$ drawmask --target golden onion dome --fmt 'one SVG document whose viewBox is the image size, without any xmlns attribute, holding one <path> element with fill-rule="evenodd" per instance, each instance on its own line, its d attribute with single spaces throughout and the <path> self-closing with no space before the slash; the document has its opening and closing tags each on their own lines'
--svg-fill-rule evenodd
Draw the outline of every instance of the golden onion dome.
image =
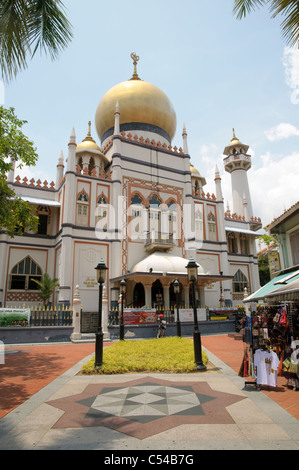
<svg viewBox="0 0 299 470">
<path fill-rule="evenodd" d="M 238 146 L 238 147 L 242 148 L 245 153 L 247 153 L 249 146 L 246 145 L 240 142 L 240 140 L 236 137 L 235 133 L 235 129 L 233 129 L 233 137 L 230 143 L 226 148 L 225 146 L 224 153 L 226 155 L 228 155 L 233 152 L 234 147 Z"/>
<path fill-rule="evenodd" d="M 190 169 L 192 178 L 193 177 L 201 177 L 200 173 L 199 172 L 194 166 L 194 165 L 190 163 Z"/>
<path fill-rule="evenodd" d="M 97 145 L 95 141 L 91 136 L 91 130 L 90 132 L 91 126 L 91 121 L 89 121 L 88 126 L 89 124 L 88 132 L 86 138 L 77 146 L 77 150 L 87 149 L 92 150 L 94 150 L 102 152 L 101 148 Z"/>
<path fill-rule="evenodd" d="M 163 136 L 170 142 L 175 135 L 177 123 L 176 114 L 172 104 L 164 92 L 154 85 L 140 79 L 137 74 L 136 69 L 136 65 L 139 58 L 133 54 L 130 56 L 135 59 L 134 64 L 135 68 L 133 76 L 130 80 L 121 83 L 113 87 L 104 95 L 99 104 L 96 111 L 95 122 L 98 135 L 102 142 L 109 136 L 113 134 L 115 118 L 115 113 L 116 105 L 118 102 L 120 117 L 120 126 L 121 130 L 139 130 L 155 132 Z"/>
</svg>

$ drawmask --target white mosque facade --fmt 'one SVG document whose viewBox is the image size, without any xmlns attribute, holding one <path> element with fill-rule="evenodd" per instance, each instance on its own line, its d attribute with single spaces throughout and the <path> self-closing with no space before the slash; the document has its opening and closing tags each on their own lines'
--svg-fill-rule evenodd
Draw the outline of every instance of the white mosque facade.
<svg viewBox="0 0 299 470">
<path fill-rule="evenodd" d="M 79 286 L 83 311 L 92 312 L 98 309 L 98 290 L 95 267 L 102 258 L 108 267 L 106 290 L 110 307 L 115 306 L 119 298 L 120 282 L 124 278 L 127 288 L 126 305 L 134 307 L 163 305 L 167 308 L 176 302 L 172 284 L 177 278 L 180 283 L 180 303 L 189 307 L 191 300 L 186 266 L 191 257 L 199 264 L 196 291 L 198 306 L 231 306 L 242 303 L 245 286 L 248 292 L 254 292 L 260 287 L 255 243 L 256 231 L 261 228 L 261 221 L 253 215 L 248 178 L 251 161 L 247 145 L 242 144 L 235 135 L 224 151 L 224 167 L 231 175 L 233 208 L 231 212 L 225 209 L 219 171 L 215 168 L 215 194 L 205 193 L 206 180 L 194 167 L 188 151 L 187 132 L 183 128 L 181 148 L 172 143 L 177 123 L 175 111 L 168 97 L 157 87 L 139 78 L 136 68 L 138 58 L 133 54 L 134 73 L 132 78 L 111 88 L 101 100 L 96 110 L 95 123 L 100 145 L 91 137 L 91 122 L 85 139 L 78 144 L 74 129 L 69 139 L 67 158 L 61 153 L 57 166 L 57 180 L 52 183 L 23 179 L 15 176 L 13 169 L 8 176 L 8 181 L 18 196 L 30 202 L 39 217 L 39 226 L 36 234 L 25 230 L 23 235 L 10 238 L 4 230 L 0 235 L 0 306 L 36 305 L 40 303 L 36 285 L 31 279 L 40 279 L 44 273 L 59 279 L 60 288 L 54 291 L 52 303 L 72 304 L 75 288 Z"/>
</svg>

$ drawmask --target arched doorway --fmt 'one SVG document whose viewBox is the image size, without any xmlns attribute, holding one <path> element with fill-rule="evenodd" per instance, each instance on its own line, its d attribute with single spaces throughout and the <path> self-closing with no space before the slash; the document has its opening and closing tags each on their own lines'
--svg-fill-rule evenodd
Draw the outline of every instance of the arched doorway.
<svg viewBox="0 0 299 470">
<path fill-rule="evenodd" d="M 144 287 L 142 283 L 137 283 L 134 288 L 133 299 L 133 304 L 135 308 L 139 308 L 144 306 L 145 304 L 145 292 Z"/>
<path fill-rule="evenodd" d="M 162 284 L 158 278 L 152 285 L 152 305 L 153 307 L 160 306 L 164 305 L 163 291 L 163 287 Z"/>
</svg>

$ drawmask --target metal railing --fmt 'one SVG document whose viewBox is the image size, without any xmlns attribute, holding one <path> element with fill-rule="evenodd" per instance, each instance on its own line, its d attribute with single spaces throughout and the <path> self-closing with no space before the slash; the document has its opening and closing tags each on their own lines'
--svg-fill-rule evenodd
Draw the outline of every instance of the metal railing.
<svg viewBox="0 0 299 470">
<path fill-rule="evenodd" d="M 73 321 L 73 306 L 67 307 L 58 307 L 54 307 L 50 309 L 43 308 L 31 309 L 30 317 L 29 322 L 29 326 L 71 326 Z"/>
</svg>

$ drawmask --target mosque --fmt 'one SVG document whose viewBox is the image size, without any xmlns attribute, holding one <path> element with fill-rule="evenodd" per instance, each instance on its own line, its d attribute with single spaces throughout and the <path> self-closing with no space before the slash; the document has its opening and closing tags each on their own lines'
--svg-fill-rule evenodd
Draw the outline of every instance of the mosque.
<svg viewBox="0 0 299 470">
<path fill-rule="evenodd" d="M 233 208 L 225 208 L 219 170 L 215 167 L 215 195 L 205 192 L 206 180 L 193 165 L 188 150 L 187 132 L 184 125 L 181 146 L 173 143 L 177 125 L 176 113 L 170 100 L 158 87 L 141 79 L 137 72 L 139 57 L 132 53 L 133 77 L 111 88 L 101 99 L 96 110 L 95 125 L 100 144 L 93 139 L 89 122 L 86 138 L 78 144 L 74 128 L 69 138 L 67 159 L 62 152 L 58 160 L 56 183 L 17 177 L 14 169 L 7 175 L 8 182 L 18 196 L 31 203 L 39 218 L 38 230 L 34 233 L 25 229 L 24 235 L 11 238 L 3 231 L 0 235 L 0 257 L 3 267 L 0 271 L 0 306 L 40 305 L 37 286 L 32 279 L 40 280 L 44 273 L 59 279 L 60 286 L 53 295 L 52 303 L 72 304 L 75 288 L 79 286 L 83 312 L 98 311 L 98 288 L 95 267 L 102 258 L 109 269 L 105 289 L 111 308 L 118 303 L 121 280 L 126 280 L 126 306 L 136 307 L 161 305 L 167 308 L 176 303 L 173 284 L 176 279 L 180 284 L 179 302 L 190 307 L 191 299 L 186 267 L 191 257 L 199 264 L 196 288 L 197 304 L 204 306 L 233 306 L 242 302 L 245 287 L 248 293 L 256 291 L 259 287 L 258 263 L 255 243 L 256 231 L 261 228 L 261 220 L 253 215 L 247 172 L 251 169 L 251 156 L 247 154 L 249 148 L 236 137 L 235 133 L 223 153 L 224 168 L 231 176 Z"/>
</svg>

